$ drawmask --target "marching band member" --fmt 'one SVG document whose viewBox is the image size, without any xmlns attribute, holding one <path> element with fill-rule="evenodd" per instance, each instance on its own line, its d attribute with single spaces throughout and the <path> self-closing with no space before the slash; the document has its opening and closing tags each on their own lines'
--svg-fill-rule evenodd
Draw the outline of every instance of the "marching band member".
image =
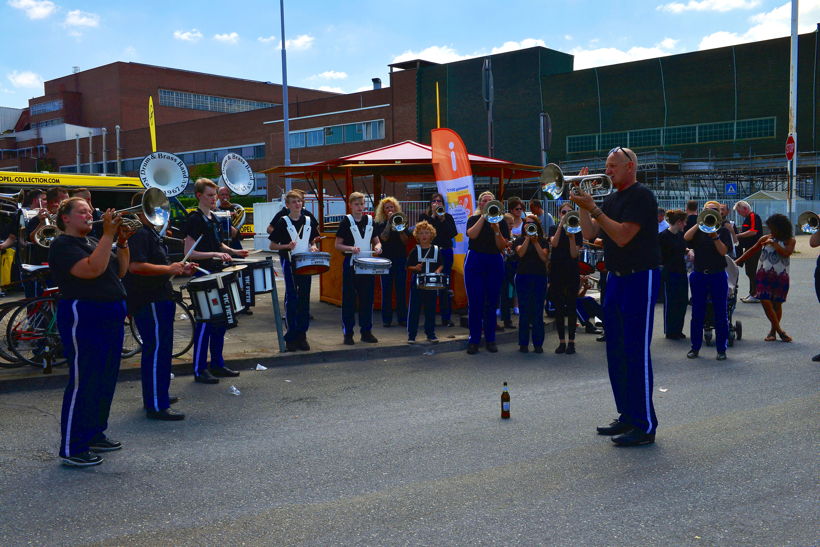
<svg viewBox="0 0 820 547">
<path fill-rule="evenodd" d="M 407 270 L 412 272 L 410 288 L 410 302 L 407 320 L 408 343 L 414 343 L 418 330 L 420 308 L 423 304 L 425 318 L 424 329 L 428 342 L 438 343 L 435 330 L 436 291 L 428 290 L 420 290 L 417 285 L 418 274 L 442 273 L 444 266 L 439 247 L 431 243 L 436 235 L 436 229 L 426 221 L 420 221 L 414 228 L 413 235 L 418 243 L 416 247 L 411 250 L 407 258 Z"/>
<path fill-rule="evenodd" d="M 407 255 L 406 244 L 409 239 L 409 232 L 406 219 L 404 229 L 400 231 L 393 230 L 392 219 L 395 214 L 403 215 L 400 204 L 394 197 L 383 197 L 377 206 L 374 217 L 375 224 L 374 233 L 378 234 L 382 247 L 382 252 L 380 256 L 391 260 L 391 266 L 389 274 L 381 274 L 381 311 L 383 327 L 391 327 L 393 311 L 392 304 L 394 287 L 396 296 L 396 315 L 398 324 L 405 325 L 407 315 L 406 292 L 407 273 L 406 268 Z"/>
<path fill-rule="evenodd" d="M 669 227 L 659 234 L 658 239 L 661 252 L 661 268 L 662 285 L 664 289 L 664 331 L 666 338 L 675 340 L 687 338 L 683 331 L 684 321 L 689 295 L 685 259 L 687 245 L 683 237 L 683 233 L 686 220 L 686 213 L 680 209 L 667 211 L 667 216 Z"/>
<path fill-rule="evenodd" d="M 287 322 L 287 331 L 285 335 L 287 351 L 310 350 L 310 346 L 306 339 L 306 333 L 309 327 L 309 310 L 312 275 L 295 275 L 291 261 L 291 253 L 317 252 L 316 242 L 321 238 L 315 218 L 305 216 L 303 209 L 303 194 L 292 190 L 286 194 L 286 203 L 290 214 L 280 217 L 276 226 L 269 236 L 271 250 L 278 250 L 285 280 L 285 303 Z"/>
<path fill-rule="evenodd" d="M 132 233 L 121 226 L 121 218 L 110 209 L 103 214 L 103 233 L 100 241 L 87 237 L 91 230 L 92 210 L 84 199 L 75 197 L 64 201 L 57 212 L 57 226 L 64 232 L 51 243 L 49 254 L 51 272 L 61 291 L 57 309 L 57 323 L 69 369 L 69 378 L 62 405 L 60 454 L 64 464 L 71 466 L 92 466 L 104 461 L 95 453 L 119 450 L 122 444 L 105 436 L 120 364 L 126 312 L 125 291 L 120 279 L 129 269 L 128 238 Z M 116 236 L 116 252 L 111 251 Z"/>
<path fill-rule="evenodd" d="M 228 246 L 233 249 L 242 250 L 241 238 L 241 234 L 240 230 L 233 226 L 233 220 L 236 216 L 241 214 L 241 205 L 231 203 L 230 199 L 231 195 L 229 188 L 224 186 L 218 188 L 217 194 L 218 198 L 216 207 L 218 210 L 230 212 L 231 216 L 231 223 Z"/>
<path fill-rule="evenodd" d="M 535 215 L 529 215 L 524 219 L 523 234 L 514 240 L 513 247 L 519 258 L 517 272 L 515 276 L 515 284 L 518 297 L 520 310 L 519 321 L 519 351 L 527 353 L 531 334 L 533 346 L 535 353 L 543 353 L 544 331 L 544 323 L 543 319 L 545 294 L 547 286 L 547 271 L 546 267 L 549 251 L 549 245 L 543 234 L 540 223 Z M 536 235 L 528 235 L 529 226 L 536 226 Z"/>
<path fill-rule="evenodd" d="M 148 222 L 143 213 L 137 214 L 143 225 L 129 240 L 130 256 L 129 273 L 124 279 L 127 296 L 126 300 L 129 312 L 140 335 L 142 348 L 141 355 L 141 372 L 143 404 L 149 419 L 168 421 L 182 420 L 186 416 L 169 408 L 174 399 L 169 397 L 169 392 L 173 346 L 173 328 L 176 305 L 173 299 L 173 291 L 170 278 L 176 275 L 190 276 L 195 270 L 196 263 L 169 263 L 166 244 L 156 228 Z M 132 206 L 140 203 L 144 192 L 137 192 L 132 198 Z"/>
<path fill-rule="evenodd" d="M 381 242 L 374 232 L 372 217 L 364 214 L 364 195 L 358 192 L 354 192 L 349 195 L 348 202 L 351 212 L 340 221 L 335 241 L 335 248 L 346 255 L 343 263 L 342 316 L 344 345 L 353 345 L 356 309 L 358 304 L 361 341 L 371 343 L 379 342 L 372 332 L 372 313 L 374 294 L 374 276 L 367 274 L 355 274 L 353 266 L 353 259 L 360 256 L 381 255 Z"/>
<path fill-rule="evenodd" d="M 686 356 L 691 359 L 697 358 L 703 342 L 703 329 L 706 312 L 707 294 L 711 300 L 714 319 L 717 360 L 725 360 L 729 330 L 727 305 L 728 295 L 728 279 L 725 256 L 732 243 L 731 236 L 726 228 L 722 227 L 713 233 L 704 233 L 696 224 L 684 233 L 684 238 L 694 252 L 694 270 L 689 276 L 692 308 L 690 326 L 691 349 Z M 719 215 L 719 203 L 710 200 L 704 206 L 704 210 L 712 209 Z"/>
<path fill-rule="evenodd" d="M 94 223 L 102 218 L 102 214 L 93 204 L 90 190 L 86 188 L 77 188 L 70 192 L 70 197 L 80 197 L 86 200 L 86 201 L 92 210 Z M 90 236 L 100 239 L 102 232 L 102 223 L 94 224 Z M 142 191 L 138 193 L 142 196 Z"/>
<path fill-rule="evenodd" d="M 267 227 L 267 233 L 271 234 L 277 223 L 280 218 L 289 214 L 289 210 L 287 206 L 283 206 L 274 216 L 271 221 Z M 304 200 L 305 192 L 299 189 L 294 188 L 290 191 L 297 192 L 302 198 L 303 206 L 302 211 L 306 216 L 315 219 L 315 217 L 305 206 L 305 202 Z"/>
<path fill-rule="evenodd" d="M 500 297 L 500 312 L 504 328 L 513 328 L 512 317 L 513 312 L 517 313 L 520 311 L 516 305 L 515 277 L 518 265 L 518 255 L 514 252 L 512 247 L 514 239 L 521 235 L 524 224 L 524 204 L 517 196 L 511 196 L 508 200 L 508 207 L 509 211 L 505 216 L 510 232 L 511 239 L 505 253 L 504 276 Z"/>
<path fill-rule="evenodd" d="M 453 217 L 445 211 L 443 195 L 435 192 L 431 198 L 429 207 L 419 218 L 419 222 L 426 221 L 435 229 L 433 244 L 438 246 L 443 266 L 442 273 L 451 276 L 454 256 L 453 245 L 453 239 L 459 234 Z M 451 322 L 451 304 L 450 291 L 449 287 L 438 291 L 439 304 L 442 321 L 442 326 L 453 327 L 455 323 Z"/>
<path fill-rule="evenodd" d="M 658 267 L 660 255 L 657 240 L 657 202 L 652 191 L 637 182 L 637 156 L 629 148 L 617 147 L 609 152 L 606 162 L 606 174 L 612 181 L 615 191 L 604 198 L 602 206 L 598 207 L 590 194 L 582 191 L 569 197 L 581 208 L 580 217 L 584 238 L 593 242 L 600 229 L 605 251 L 608 281 L 603 304 L 609 374 L 619 417 L 610 424 L 596 429 L 599 435 L 616 435 L 611 439 L 618 447 L 654 443 L 657 421 L 652 402 L 653 380 L 650 347 L 659 280 Z M 582 168 L 580 175 L 588 175 L 588 168 Z"/>
<path fill-rule="evenodd" d="M 482 212 L 485 205 L 494 199 L 494 195 L 488 191 L 482 193 L 478 199 L 478 205 L 473 214 L 467 221 L 467 235 L 469 239 L 468 253 L 465 259 L 464 274 L 464 281 L 468 299 L 468 323 L 470 333 L 468 343 L 467 354 L 474 354 L 478 352 L 483 330 L 487 350 L 492 353 L 499 351 L 495 342 L 496 324 L 495 311 L 498 305 L 499 294 L 504 274 L 504 263 L 502 254 L 510 235 L 506 222 L 488 223 Z"/>
<path fill-rule="evenodd" d="M 554 352 L 558 354 L 576 354 L 575 344 L 576 322 L 576 302 L 580 278 L 578 262 L 579 249 L 583 243 L 583 237 L 581 233 L 567 234 L 565 220 L 566 214 L 574 209 L 571 202 L 564 202 L 559 209 L 559 221 L 550 234 L 550 242 L 551 248 L 550 259 L 549 292 L 550 298 L 555 308 L 555 322 L 560 344 Z M 569 337 L 567 342 L 564 320 L 565 316 L 567 322 L 566 327 Z"/>
<path fill-rule="evenodd" d="M 217 186 L 211 179 L 201 178 L 195 182 L 195 195 L 198 201 L 198 208 L 188 216 L 183 231 L 187 235 L 183 241 L 186 255 L 199 237 L 204 236 L 189 258 L 199 263 L 202 268 L 212 273 L 220 271 L 223 267 L 223 262 L 231 262 L 232 256 L 247 257 L 248 251 L 232 249 L 222 242 L 219 223 L 212 212 L 215 207 Z M 219 383 L 219 377 L 236 377 L 240 373 L 225 366 L 222 352 L 226 326 L 212 323 L 197 322 L 195 326 L 194 349 L 194 369 L 195 381 L 199 383 L 214 384 Z M 209 348 L 211 356 L 210 371 L 207 365 Z"/>
<path fill-rule="evenodd" d="M 45 226 L 48 218 L 56 214 L 62 201 L 69 197 L 66 190 L 58 187 L 52 187 L 46 191 L 46 197 L 45 208 L 39 210 L 37 215 L 29 220 L 26 227 L 28 236 L 29 250 L 28 256 L 29 264 L 36 265 L 48 263 L 49 249 L 42 246 L 37 243 L 37 232 Z M 45 287 L 41 287 L 36 278 L 34 280 L 25 282 L 24 285 L 26 297 L 35 297 L 40 295 Z"/>
</svg>

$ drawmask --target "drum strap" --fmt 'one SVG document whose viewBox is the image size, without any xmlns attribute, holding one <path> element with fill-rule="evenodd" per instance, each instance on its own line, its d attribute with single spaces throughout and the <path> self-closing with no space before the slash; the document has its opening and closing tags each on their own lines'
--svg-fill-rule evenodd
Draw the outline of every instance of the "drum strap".
<svg viewBox="0 0 820 547">
<path fill-rule="evenodd" d="M 352 215 L 347 213 L 347 217 L 350 223 L 350 228 L 354 241 L 354 246 L 358 247 L 363 251 L 357 255 L 355 254 L 352 256 L 371 256 L 371 245 L 373 229 L 372 219 L 369 215 L 365 215 L 367 222 L 363 237 L 359 228 Z"/>
<path fill-rule="evenodd" d="M 424 263 L 424 273 L 429 274 L 431 264 L 438 262 L 438 255 L 439 247 L 433 244 L 428 250 L 424 251 L 420 245 L 417 245 L 416 248 L 417 254 L 417 258 L 419 263 Z M 432 251 L 432 256 L 429 255 Z"/>
<path fill-rule="evenodd" d="M 310 251 L 310 245 L 311 227 L 307 217 L 303 214 L 304 223 L 298 234 L 289 216 L 285 215 L 284 219 L 287 229 L 292 241 L 296 241 L 296 247 L 290 252 L 295 253 L 306 253 Z"/>
</svg>

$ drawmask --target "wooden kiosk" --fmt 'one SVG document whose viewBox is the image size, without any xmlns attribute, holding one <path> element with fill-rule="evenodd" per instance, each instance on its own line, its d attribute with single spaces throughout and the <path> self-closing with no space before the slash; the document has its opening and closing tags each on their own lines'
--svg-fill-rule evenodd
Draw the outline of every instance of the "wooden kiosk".
<svg viewBox="0 0 820 547">
<path fill-rule="evenodd" d="M 424 182 L 435 182 L 432 164 L 432 151 L 430 146 L 410 140 L 356 154 L 309 164 L 273 167 L 262 172 L 306 182 L 310 190 L 314 192 L 319 202 L 318 220 L 322 237 L 320 250 L 331 254 L 331 269 L 320 276 L 320 300 L 341 306 L 343 255 L 335 250 L 335 224 L 328 223 L 324 217 L 324 202 L 325 190 L 331 191 L 335 189 L 346 202 L 349 195 L 357 190 L 370 197 L 375 207 L 384 194 L 383 190 L 388 185 Z M 542 168 L 477 155 L 468 154 L 474 176 L 491 177 L 498 179 L 496 195 L 498 199 L 503 199 L 505 184 L 517 179 L 538 177 Z M 454 292 L 453 309 L 466 308 L 467 302 L 462 273 L 454 269 L 451 278 L 451 287 Z M 381 294 L 380 283 L 375 283 L 374 309 L 381 309 Z M 410 218 L 410 225 L 415 224 L 416 219 Z"/>
</svg>

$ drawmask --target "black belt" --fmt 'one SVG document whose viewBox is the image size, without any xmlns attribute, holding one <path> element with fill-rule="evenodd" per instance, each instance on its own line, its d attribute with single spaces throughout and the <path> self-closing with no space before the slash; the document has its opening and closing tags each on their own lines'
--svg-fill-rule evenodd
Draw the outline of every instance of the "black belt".
<svg viewBox="0 0 820 547">
<path fill-rule="evenodd" d="M 649 270 L 651 268 L 644 268 L 642 269 L 637 269 L 617 271 L 611 270 L 608 272 L 614 274 L 615 276 L 622 277 Z"/>
<path fill-rule="evenodd" d="M 718 273 L 723 272 L 725 271 L 725 267 L 724 269 L 710 269 L 696 270 L 697 272 L 702 274 L 709 275 Z"/>
</svg>

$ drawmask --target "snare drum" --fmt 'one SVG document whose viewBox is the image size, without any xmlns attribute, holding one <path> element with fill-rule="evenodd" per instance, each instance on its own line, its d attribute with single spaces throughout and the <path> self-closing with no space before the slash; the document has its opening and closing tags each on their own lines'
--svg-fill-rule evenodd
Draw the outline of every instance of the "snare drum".
<svg viewBox="0 0 820 547">
<path fill-rule="evenodd" d="M 274 274 L 273 263 L 270 257 L 263 259 L 262 258 L 256 259 L 234 259 L 233 263 L 247 266 L 247 270 L 251 283 L 251 290 L 254 295 L 270 293 L 273 289 L 273 282 Z"/>
<path fill-rule="evenodd" d="M 195 312 L 195 317 L 198 322 L 203 322 L 223 324 L 228 328 L 234 328 L 237 324 L 236 314 L 244 309 L 244 304 L 240 292 L 236 272 L 219 272 L 192 279 L 188 283 L 185 288 L 189 291 Z"/>
<path fill-rule="evenodd" d="M 588 275 L 594 273 L 599 264 L 603 262 L 603 257 L 604 253 L 602 249 L 584 246 L 579 252 L 579 270 L 582 275 Z"/>
<path fill-rule="evenodd" d="M 416 285 L 419 290 L 439 290 L 449 288 L 449 277 L 447 274 L 439 273 L 418 273 L 416 276 Z"/>
<path fill-rule="evenodd" d="M 309 252 L 305 253 L 291 253 L 291 261 L 295 275 L 316 275 L 324 273 L 330 269 L 330 253 L 324 252 Z"/>
<path fill-rule="evenodd" d="M 255 305 L 255 296 L 253 290 L 253 282 L 251 270 L 247 265 L 232 265 L 223 269 L 222 272 L 234 272 L 238 282 L 241 296 L 245 307 L 251 307 Z"/>
<path fill-rule="evenodd" d="M 385 275 L 389 274 L 392 263 L 389 259 L 373 257 L 354 257 L 353 262 L 354 274 L 377 275 Z"/>
</svg>

